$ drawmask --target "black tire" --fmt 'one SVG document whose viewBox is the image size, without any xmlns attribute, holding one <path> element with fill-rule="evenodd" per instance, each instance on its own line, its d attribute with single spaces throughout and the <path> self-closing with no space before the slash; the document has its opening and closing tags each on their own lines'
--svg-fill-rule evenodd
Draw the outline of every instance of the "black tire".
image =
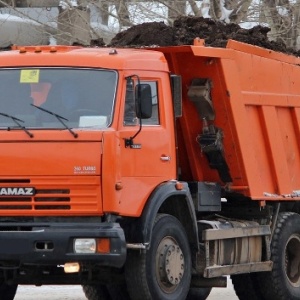
<svg viewBox="0 0 300 300">
<path fill-rule="evenodd" d="M 125 283 L 121 285 L 117 285 L 111 284 L 106 286 L 107 289 L 111 298 L 111 300 L 130 300 L 130 299 L 129 295 L 127 291 L 127 287 Z"/>
<path fill-rule="evenodd" d="M 189 245 L 186 233 L 182 225 L 175 217 L 164 214 L 159 214 L 154 223 L 150 247 L 146 252 L 142 253 L 134 250 L 128 253 L 127 262 L 125 268 L 128 292 L 132 300 L 172 300 L 177 299 L 179 300 L 186 299 L 189 289 L 191 280 L 191 258 Z"/>
<path fill-rule="evenodd" d="M 193 287 L 192 289 L 191 287 L 187 296 L 186 300 L 206 300 L 207 298 L 211 292 L 212 288 L 195 288 Z"/>
<path fill-rule="evenodd" d="M 237 296 L 240 300 L 265 300 L 264 296 L 263 295 L 258 287 L 257 275 L 256 273 L 252 273 L 250 274 L 231 275 L 232 284 L 233 284 L 235 292 Z"/>
<path fill-rule="evenodd" d="M 13 300 L 16 294 L 18 285 L 8 285 L 4 283 L 1 283 L 0 286 L 0 299 L 3 300 Z"/>
<path fill-rule="evenodd" d="M 107 285 L 83 285 L 83 289 L 84 293 L 88 300 L 128 300 L 130 299 L 127 291 L 126 285 L 114 285 L 111 284 Z"/>
<path fill-rule="evenodd" d="M 107 289 L 105 285 L 100 285 L 83 285 L 82 287 L 85 295 L 88 300 L 111 300 L 111 298 Z"/>
<path fill-rule="evenodd" d="M 261 291 L 267 300 L 293 300 L 300 299 L 300 215 L 290 212 L 287 212 L 279 214 L 271 245 L 271 259 L 273 262 L 273 269 L 271 272 L 257 273 L 259 277 L 259 283 Z"/>
</svg>

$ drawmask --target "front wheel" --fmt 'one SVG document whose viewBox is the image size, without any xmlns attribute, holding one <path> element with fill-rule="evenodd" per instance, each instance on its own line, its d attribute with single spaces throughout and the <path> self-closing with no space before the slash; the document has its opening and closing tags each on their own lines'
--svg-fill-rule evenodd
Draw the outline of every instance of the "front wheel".
<svg viewBox="0 0 300 300">
<path fill-rule="evenodd" d="M 85 295 L 88 300 L 111 300 L 111 298 L 107 289 L 105 285 L 100 285 L 83 285 L 83 291 Z"/>
<path fill-rule="evenodd" d="M 106 284 L 108 285 L 100 284 L 98 285 L 83 285 L 83 290 L 85 295 L 88 300 L 128 300 L 130 299 L 128 294 L 127 289 L 125 284 L 120 285 Z"/>
<path fill-rule="evenodd" d="M 155 221 L 152 233 L 150 247 L 145 253 L 141 253 L 134 251 L 129 252 L 126 265 L 126 278 L 128 291 L 132 300 L 152 300 L 157 299 L 162 300 L 185 299 L 189 290 L 191 279 L 191 258 L 189 244 L 185 230 L 179 221 L 174 216 L 163 214 L 159 214 Z"/>
<path fill-rule="evenodd" d="M 211 292 L 212 288 L 197 288 L 191 287 L 193 288 L 190 288 L 188 295 L 186 299 L 187 300 L 206 300 Z"/>
<path fill-rule="evenodd" d="M 17 290 L 17 285 L 8 285 L 4 283 L 1 283 L 0 286 L 0 299 L 3 300 L 13 300 L 16 294 Z"/>
</svg>

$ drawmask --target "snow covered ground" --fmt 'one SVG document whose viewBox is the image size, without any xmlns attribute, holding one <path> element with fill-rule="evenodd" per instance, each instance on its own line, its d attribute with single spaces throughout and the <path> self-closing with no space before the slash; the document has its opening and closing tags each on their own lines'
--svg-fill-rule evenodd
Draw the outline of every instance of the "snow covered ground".
<svg viewBox="0 0 300 300">
<path fill-rule="evenodd" d="M 40 287 L 30 286 L 21 286 L 18 288 L 17 295 L 14 300 L 30 300 L 34 299 L 43 300 L 86 300 L 83 292 L 81 286 L 74 286 L 69 285 L 65 286 L 44 286 Z M 214 288 L 207 300 L 236 300 L 238 299 L 235 294 L 230 280 L 228 280 L 228 288 Z"/>
</svg>

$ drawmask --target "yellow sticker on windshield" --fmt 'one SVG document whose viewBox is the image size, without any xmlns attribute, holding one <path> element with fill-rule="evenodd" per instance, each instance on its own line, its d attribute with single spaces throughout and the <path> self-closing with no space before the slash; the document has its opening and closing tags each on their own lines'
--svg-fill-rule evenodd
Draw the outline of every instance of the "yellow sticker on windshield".
<svg viewBox="0 0 300 300">
<path fill-rule="evenodd" d="M 38 83 L 39 81 L 40 70 L 36 69 L 32 69 L 28 70 L 21 70 L 20 81 L 20 83 Z"/>
</svg>

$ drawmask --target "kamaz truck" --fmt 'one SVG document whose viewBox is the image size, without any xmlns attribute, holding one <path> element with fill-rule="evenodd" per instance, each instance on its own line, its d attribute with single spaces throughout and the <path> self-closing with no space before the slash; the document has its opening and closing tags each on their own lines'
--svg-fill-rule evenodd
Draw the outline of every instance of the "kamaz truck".
<svg viewBox="0 0 300 300">
<path fill-rule="evenodd" d="M 195 39 L 193 45 L 137 49 L 127 48 L 86 48 L 78 46 L 23 46 L 0 52 L 0 299 L 13 300 L 18 285 L 81 284 L 88 300 L 202 300 L 206 299 L 213 287 L 225 287 L 230 275 L 239 300 L 266 300 L 300 299 L 300 58 L 231 40 L 225 48 L 206 47 L 203 40 Z"/>
</svg>

